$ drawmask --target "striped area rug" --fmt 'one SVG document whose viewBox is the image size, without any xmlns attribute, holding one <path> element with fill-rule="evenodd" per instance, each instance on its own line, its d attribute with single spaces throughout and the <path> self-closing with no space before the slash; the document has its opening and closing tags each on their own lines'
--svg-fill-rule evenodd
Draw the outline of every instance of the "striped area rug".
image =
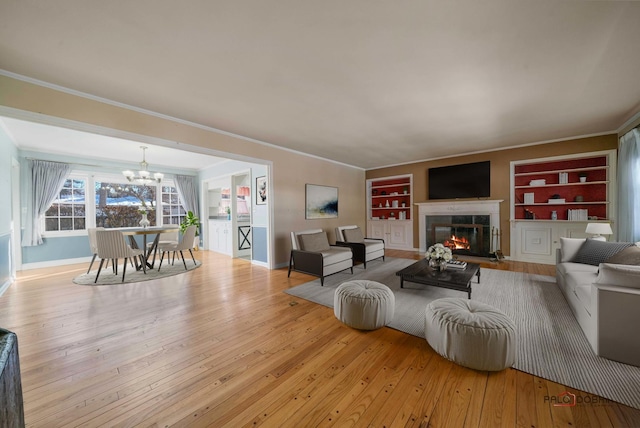
<svg viewBox="0 0 640 428">
<path fill-rule="evenodd" d="M 479 285 L 472 279 L 472 299 L 489 304 L 503 311 L 513 319 L 518 329 L 518 349 L 517 362 L 513 367 L 524 372 L 640 409 L 640 368 L 608 360 L 595 355 L 553 277 L 482 268 Z M 368 279 L 383 283 L 393 290 L 396 300 L 394 320 L 389 327 L 424 338 L 424 309 L 430 301 L 445 297 L 457 297 L 466 298 L 466 293 L 407 282 L 404 289 L 400 289 L 400 279 L 394 273 L 415 262 L 414 260 L 386 258 L 385 262 L 379 261 L 368 262 L 366 271 L 360 265 L 355 267 L 353 276 L 348 270 L 325 278 L 324 287 L 320 286 L 319 279 L 285 290 L 288 294 L 332 308 L 334 291 L 342 282 L 354 279 Z"/>
</svg>

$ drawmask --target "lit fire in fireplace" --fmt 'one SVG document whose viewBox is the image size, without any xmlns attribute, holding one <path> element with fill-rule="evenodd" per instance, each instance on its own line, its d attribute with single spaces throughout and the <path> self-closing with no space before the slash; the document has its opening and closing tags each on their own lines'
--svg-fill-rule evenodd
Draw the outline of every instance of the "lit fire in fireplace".
<svg viewBox="0 0 640 428">
<path fill-rule="evenodd" d="M 470 244 L 468 240 L 464 237 L 457 237 L 453 235 L 444 241 L 443 245 L 453 250 L 470 250 Z"/>
</svg>

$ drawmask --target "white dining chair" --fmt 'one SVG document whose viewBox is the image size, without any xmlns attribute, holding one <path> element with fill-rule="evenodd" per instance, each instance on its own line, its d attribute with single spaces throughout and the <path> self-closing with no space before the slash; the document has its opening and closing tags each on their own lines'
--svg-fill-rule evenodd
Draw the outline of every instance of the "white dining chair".
<svg viewBox="0 0 640 428">
<path fill-rule="evenodd" d="M 191 224 L 185 231 L 180 242 L 176 244 L 166 244 L 158 245 L 159 252 L 161 250 L 161 255 L 160 264 L 158 270 L 159 272 L 162 265 L 165 253 L 170 252 L 179 252 L 182 258 L 183 263 L 186 271 L 187 269 L 186 262 L 184 258 L 183 251 L 188 250 L 191 256 L 195 266 L 196 262 L 192 250 L 197 226 Z"/>
<path fill-rule="evenodd" d="M 96 235 L 96 230 L 104 230 L 104 227 L 99 227 L 95 228 L 87 228 L 90 250 L 93 255 L 88 269 L 87 274 L 89 274 L 96 258 L 98 252 L 97 248 Z M 108 262 L 106 267 L 108 267 Z"/>
<path fill-rule="evenodd" d="M 144 258 L 144 251 L 141 249 L 132 249 L 126 242 L 124 236 L 121 231 L 104 229 L 96 231 L 96 235 L 97 253 L 101 260 L 94 284 L 97 283 L 99 276 L 105 260 L 111 260 L 114 266 L 114 272 L 117 274 L 118 259 L 123 258 L 124 260 L 123 267 L 122 282 L 124 282 L 126 271 L 127 261 L 133 263 L 132 258 L 139 257 L 144 272 L 146 275 L 146 261 Z"/>
<path fill-rule="evenodd" d="M 180 226 L 176 224 L 173 230 L 167 232 L 163 232 L 159 234 L 157 242 L 157 247 L 155 240 L 147 244 L 147 252 L 150 254 L 153 250 L 153 260 L 151 266 L 155 263 L 156 255 L 158 248 L 161 244 L 166 245 L 179 244 L 179 238 Z"/>
</svg>

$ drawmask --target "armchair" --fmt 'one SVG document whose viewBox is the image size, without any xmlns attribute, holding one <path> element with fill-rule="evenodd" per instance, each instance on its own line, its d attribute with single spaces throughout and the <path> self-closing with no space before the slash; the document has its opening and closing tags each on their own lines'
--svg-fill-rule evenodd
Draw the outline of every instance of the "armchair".
<svg viewBox="0 0 640 428">
<path fill-rule="evenodd" d="M 336 238 L 336 245 L 343 246 L 348 246 L 353 251 L 354 262 L 360 262 L 364 264 L 364 268 L 366 269 L 367 262 L 381 257 L 384 262 L 385 252 L 385 244 L 383 239 L 364 238 L 361 229 L 355 225 L 348 225 L 335 228 Z"/>
<path fill-rule="evenodd" d="M 324 286 L 324 277 L 344 270 L 350 268 L 353 274 L 353 258 L 351 249 L 343 246 L 330 246 L 326 232 L 320 229 L 314 229 L 297 232 L 291 232 L 291 241 L 292 247 L 289 266 L 288 277 L 292 270 L 301 272 L 320 277 L 321 285 Z"/>
</svg>

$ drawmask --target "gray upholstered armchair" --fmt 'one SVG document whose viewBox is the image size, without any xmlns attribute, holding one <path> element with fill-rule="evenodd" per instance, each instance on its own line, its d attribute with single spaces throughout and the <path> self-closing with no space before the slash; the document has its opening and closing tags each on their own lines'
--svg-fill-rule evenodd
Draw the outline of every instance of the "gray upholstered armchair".
<svg viewBox="0 0 640 428">
<path fill-rule="evenodd" d="M 340 226 L 335 229 L 336 235 L 336 245 L 347 246 L 352 249 L 354 261 L 363 263 L 365 270 L 368 261 L 380 258 L 384 261 L 385 253 L 385 245 L 384 240 L 364 237 L 360 228 L 354 225 Z"/>
<path fill-rule="evenodd" d="M 289 266 L 288 277 L 293 270 L 320 277 L 321 281 L 321 285 L 324 285 L 324 277 L 341 271 L 350 268 L 353 274 L 353 258 L 351 249 L 343 246 L 330 246 L 326 232 L 320 229 L 314 229 L 297 232 L 291 232 L 292 247 Z"/>
</svg>

